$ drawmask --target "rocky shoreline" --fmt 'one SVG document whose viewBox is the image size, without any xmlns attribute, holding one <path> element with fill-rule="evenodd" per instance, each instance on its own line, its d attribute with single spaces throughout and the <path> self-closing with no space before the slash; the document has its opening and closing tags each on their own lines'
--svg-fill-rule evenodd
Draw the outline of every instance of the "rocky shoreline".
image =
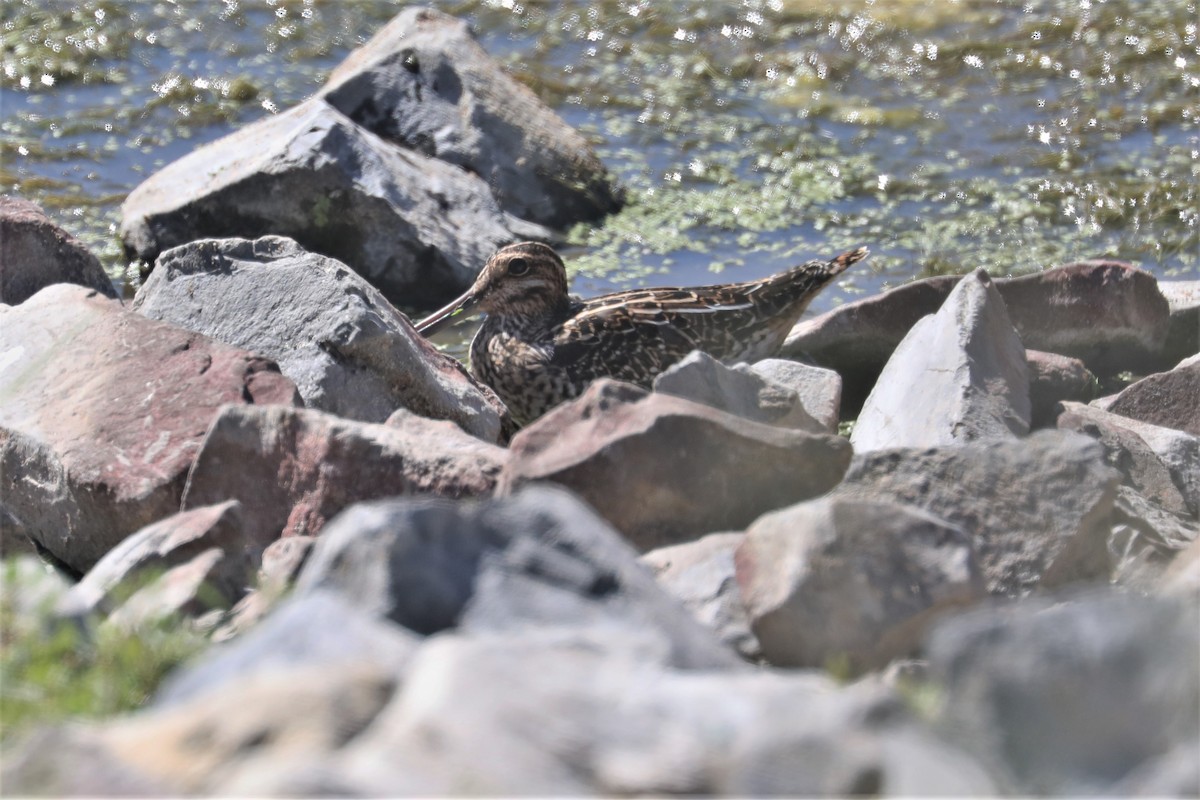
<svg viewBox="0 0 1200 800">
<path fill-rule="evenodd" d="M 495 245 L 526 236 L 554 240 L 556 228 L 615 209 L 621 195 L 582 140 L 488 59 L 456 19 L 410 9 L 350 58 L 309 102 L 199 150 L 147 180 L 126 202 L 126 246 L 155 265 L 133 302 L 124 306 L 92 256 L 29 202 L 0 198 L 0 546 L 4 558 L 3 619 L 12 632 L 55 619 L 93 636 L 169 624 L 197 632 L 209 643 L 132 715 L 44 726 L 4 748 L 0 778 L 5 794 L 339 796 L 519 794 L 940 795 L 1055 794 L 1197 795 L 1200 780 L 1200 282 L 1167 282 L 1119 261 L 1085 261 L 996 281 L 983 272 L 915 282 L 799 323 L 778 359 L 728 367 L 698 352 L 659 377 L 652 392 L 608 379 L 519 431 L 494 393 L 419 336 L 393 302 L 431 305 L 465 285 Z M 1127 373 L 1146 376 L 1105 397 L 1096 394 Z"/>
</svg>

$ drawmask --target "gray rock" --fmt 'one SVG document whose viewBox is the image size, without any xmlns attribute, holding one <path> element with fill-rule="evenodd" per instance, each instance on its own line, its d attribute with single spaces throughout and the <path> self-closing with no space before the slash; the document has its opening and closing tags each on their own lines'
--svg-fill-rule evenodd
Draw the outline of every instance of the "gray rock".
<svg viewBox="0 0 1200 800">
<path fill-rule="evenodd" d="M 842 380 L 836 371 L 784 359 L 765 359 L 750 365 L 753 371 L 770 380 L 788 387 L 796 391 L 805 410 L 829 432 L 837 432 L 840 416 Z"/>
<path fill-rule="evenodd" d="M 148 317 L 165 321 L 271 358 L 296 385 L 307 406 L 359 421 L 382 422 L 400 406 L 428 418 L 453 420 L 469 433 L 489 441 L 497 441 L 506 409 L 490 390 L 476 383 L 455 360 L 439 352 L 413 330 L 412 324 L 359 275 L 335 260 L 303 250 L 294 240 L 269 235 L 256 240 L 232 239 L 196 241 L 164 252 L 133 302 L 133 308 Z"/>
<path fill-rule="evenodd" d="M 156 693 L 153 704 L 156 708 L 179 705 L 211 693 L 223 691 L 256 674 L 267 677 L 300 667 L 347 668 L 371 664 L 383 671 L 399 675 L 418 647 L 420 639 L 407 629 L 370 615 L 333 592 L 318 590 L 289 598 L 274 609 L 256 628 L 238 639 L 213 646 L 197 659 L 169 676 Z"/>
<path fill-rule="evenodd" d="M 78 797 L 136 797 L 161 798 L 170 795 L 170 787 L 120 760 L 100 741 L 93 728 L 77 723 L 66 723 L 38 729 L 6 752 L 0 762 L 0 782 L 7 796 Z"/>
<path fill-rule="evenodd" d="M 107 616 L 101 626 L 130 633 L 146 627 L 183 620 L 189 621 L 195 629 L 204 631 L 212 627 L 216 619 L 233 605 L 233 599 L 242 595 L 245 587 L 244 582 L 233 594 L 222 587 L 230 581 L 230 574 L 246 574 L 245 564 L 215 547 L 199 553 L 184 562 L 170 567 L 136 590 Z"/>
<path fill-rule="evenodd" d="M 1169 331 L 1163 349 L 1163 365 L 1169 367 L 1190 356 L 1200 352 L 1200 280 L 1194 281 L 1159 281 L 1159 289 L 1167 300 L 1170 311 Z"/>
<path fill-rule="evenodd" d="M 1200 538 L 1176 555 L 1172 562 L 1164 572 L 1160 585 L 1162 594 L 1191 596 L 1196 599 L 1200 599 Z"/>
<path fill-rule="evenodd" d="M 290 587 L 295 581 L 307 560 L 316 541 L 316 537 L 297 535 L 274 540 L 263 552 L 258 577 L 259 586 L 272 586 L 282 588 Z"/>
<path fill-rule="evenodd" d="M 241 597 L 251 580 L 254 562 L 265 544 L 247 539 L 242 521 L 242 506 L 236 501 L 228 501 L 175 514 L 133 533 L 111 550 L 73 587 L 57 608 L 60 615 L 83 616 L 94 612 L 109 613 L 136 591 L 171 569 L 213 550 L 225 554 L 218 571 L 208 576 L 213 590 L 219 593 L 231 604 Z"/>
<path fill-rule="evenodd" d="M 118 295 L 96 257 L 72 235 L 51 221 L 42 208 L 27 200 L 10 196 L 0 196 L 0 303 L 16 306 L 46 287 L 58 283 L 69 283 L 83 286 L 115 299 Z"/>
<path fill-rule="evenodd" d="M 1162 574 L 1178 555 L 1200 536 L 1200 523 L 1189 517 L 1167 511 L 1127 486 L 1120 486 L 1114 510 L 1113 526 L 1109 541 L 1112 582 L 1147 590 L 1163 584 Z"/>
<path fill-rule="evenodd" d="M 330 518 L 352 503 L 375 498 L 429 493 L 453 497 L 489 494 L 507 454 L 503 449 L 470 436 L 452 423 L 412 416 L 404 426 L 358 423 L 309 409 L 227 406 L 217 415 L 202 443 L 183 495 L 185 510 L 231 498 L 242 500 L 247 533 L 257 541 L 269 542 L 281 536 L 315 535 Z"/>
<path fill-rule="evenodd" d="M 675 664 L 699 668 L 731 668 L 741 662 L 660 588 L 620 536 L 570 493 L 548 487 L 532 487 L 505 499 L 457 503 L 427 497 L 365 504 L 350 509 L 327 527 L 300 578 L 296 592 L 334 589 L 372 613 L 382 615 L 423 635 L 455 627 L 465 631 L 517 630 L 531 626 L 634 627 L 662 642 Z"/>
<path fill-rule="evenodd" d="M 1200 751 L 1200 738 L 1179 743 L 1167 754 L 1150 760 L 1132 771 L 1116 788 L 1114 794 L 1118 796 L 1139 797 L 1200 797 L 1200 760 L 1197 756 Z"/>
<path fill-rule="evenodd" d="M 815 420 L 805 409 L 798 394 L 790 388 L 766 379 L 743 364 L 728 367 L 702 351 L 695 351 L 656 377 L 653 383 L 654 391 L 672 395 L 715 408 L 755 422 L 819 433 L 828 432 L 828 428 Z"/>
<path fill-rule="evenodd" d="M 273 362 L 194 333 L 123 310 L 119 304 L 82 287 L 60 284 L 45 289 L 19 306 L 0 306 L 0 453 L 0 501 L 13 524 L 72 571 L 84 573 L 128 534 L 178 511 L 186 475 L 208 426 L 222 404 L 300 403 L 294 385 L 280 374 Z"/>
<path fill-rule="evenodd" d="M 1013 438 L 1028 434 L 1030 422 L 1029 382 L 1025 351 L 1005 309 L 1005 304 L 986 272 L 981 269 L 961 280 L 937 313 L 917 322 L 897 347 L 879 377 L 858 418 L 851 439 L 857 452 L 894 447 L 928 447 L 988 439 Z"/>
<path fill-rule="evenodd" d="M 435 305 L 466 289 L 493 250 L 516 239 L 548 237 L 548 231 L 503 214 L 484 180 L 450 164 L 388 142 L 363 129 L 319 99 L 312 99 L 286 112 L 270 116 L 195 150 L 151 176 L 128 195 L 122 207 L 121 234 L 127 251 L 151 264 L 165 250 L 197 239 L 237 237 L 252 239 L 271 234 L 291 237 L 308 250 L 330 256 L 350 266 L 395 303 L 408 306 Z"/>
<path fill-rule="evenodd" d="M 763 512 L 822 494 L 836 485 L 851 457 L 849 442 L 839 437 L 767 426 L 671 395 L 646 392 L 631 385 L 605 379 L 594 382 L 582 396 L 555 409 L 518 433 L 512 440 L 509 458 L 496 489 L 501 495 L 529 482 L 554 481 L 575 491 L 643 552 L 693 539 L 710 532 L 742 528 Z"/>
<path fill-rule="evenodd" d="M 1112 413 L 1150 424 L 1181 431 L 1200 437 L 1200 355 L 1194 355 L 1169 371 L 1150 375 L 1128 386 L 1108 402 L 1106 409 Z"/>
<path fill-rule="evenodd" d="M 482 178 L 506 213 L 554 228 L 565 228 L 577 222 L 596 220 L 621 207 L 620 195 L 586 140 L 562 121 L 526 87 L 513 79 L 475 42 L 465 22 L 429 8 L 407 8 L 336 68 L 318 95 L 360 125 L 384 139 L 441 160 Z"/>
<path fill-rule="evenodd" d="M 1060 408 L 1059 404 L 1068 401 L 1087 402 L 1095 397 L 1099 383 L 1095 375 L 1089 371 L 1081 360 L 1044 351 L 1026 350 L 1026 357 L 1029 375 L 1031 412 L 1029 425 L 1034 429 L 1055 427 Z"/>
<path fill-rule="evenodd" d="M 1194 741 L 1200 731 L 1200 672 L 1195 655 L 1200 647 L 1200 609 L 1193 603 L 1095 590 L 1057 602 L 1027 600 L 1012 606 L 977 610 L 949 620 L 935 628 L 928 646 L 931 673 L 944 695 L 942 724 L 950 736 L 974 750 L 1018 795 L 1109 794 L 1129 774 L 1185 742 Z"/>
<path fill-rule="evenodd" d="M 749 527 L 736 552 L 736 575 L 745 610 L 766 659 L 776 666 L 821 668 L 842 660 L 855 671 L 880 667 L 915 650 L 932 620 L 954 606 L 973 603 L 987 595 L 970 539 L 959 529 L 921 510 L 896 504 L 832 498 L 802 503 L 762 516 Z"/>
<path fill-rule="evenodd" d="M 713 533 L 695 541 L 653 550 L 641 556 L 641 561 L 652 569 L 660 586 L 683 603 L 696 619 L 714 631 L 720 640 L 751 661 L 761 657 L 761 647 L 750 628 L 736 580 L 734 554 L 743 537 L 742 532 Z"/>
<path fill-rule="evenodd" d="M 1038 588 L 1050 588 L 1072 582 L 1107 579 L 1109 567 L 1107 544 L 1120 474 L 1105 464 L 1101 445 L 1079 434 L 1042 430 L 1023 440 L 983 442 L 923 450 L 886 450 L 857 455 L 835 495 L 861 500 L 888 500 L 917 506 L 964 530 L 973 543 L 990 593 L 1015 597 Z"/>
</svg>

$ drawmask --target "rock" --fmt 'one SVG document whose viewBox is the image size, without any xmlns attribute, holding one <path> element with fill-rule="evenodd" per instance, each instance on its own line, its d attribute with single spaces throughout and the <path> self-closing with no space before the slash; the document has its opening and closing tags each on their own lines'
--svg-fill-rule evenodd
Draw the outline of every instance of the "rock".
<svg viewBox="0 0 1200 800">
<path fill-rule="evenodd" d="M 1109 560 L 1107 546 L 1119 474 L 1104 463 L 1101 445 L 1079 434 L 1042 430 L 1023 440 L 981 442 L 922 450 L 886 450 L 857 455 L 835 495 L 861 501 L 890 501 L 917 506 L 960 528 L 973 542 L 989 593 L 1016 597 L 1038 588 L 1048 589 L 1075 581 L 1104 580 L 1108 578 Z"/>
<path fill-rule="evenodd" d="M 391 794 L 396 781 L 424 780 L 427 795 L 792 796 L 991 794 L 995 789 L 984 773 L 964 754 L 939 742 L 906 713 L 893 694 L 862 685 L 842 689 L 821 675 L 764 671 L 725 673 L 683 672 L 646 661 L 595 637 L 598 631 L 528 632 L 516 636 L 439 636 L 421 649 L 396 696 L 368 731 L 334 758 L 336 772 L 350 779 L 347 794 L 360 797 Z"/>
<path fill-rule="evenodd" d="M 837 432 L 840 415 L 842 388 L 842 378 L 835 371 L 783 359 L 764 359 L 751 365 L 752 370 L 770 380 L 796 390 L 806 411 L 825 427 L 828 432 Z"/>
<path fill-rule="evenodd" d="M 1119 781 L 1152 760 L 1169 753 L 1179 743 L 1193 741 L 1200 731 L 1200 678 L 1195 661 L 1200 644 L 1200 616 L 1196 604 L 1120 594 L 1106 588 L 1064 598 L 1059 602 L 1026 600 L 1012 606 L 976 610 L 943 622 L 933 631 L 928 648 L 931 673 L 944 696 L 942 723 L 948 735 L 970 748 L 1005 781 L 1006 790 L 1017 794 L 1094 796 L 1111 793 Z"/>
<path fill-rule="evenodd" d="M 1169 327 L 1166 342 L 1163 348 L 1162 365 L 1169 367 L 1190 356 L 1200 352 L 1200 280 L 1194 281 L 1159 281 L 1159 289 L 1167 300 L 1170 311 Z"/>
<path fill-rule="evenodd" d="M 918 646 L 930 621 L 953 606 L 975 602 L 987 595 L 970 540 L 963 531 L 926 512 L 902 505 L 835 498 L 814 500 L 764 515 L 750 526 L 736 551 L 736 575 L 746 614 L 767 661 L 776 666 L 822 668 L 843 660 L 855 671 L 882 667 L 891 659 L 908 655 Z"/>
<path fill-rule="evenodd" d="M 78 797 L 131 797 L 163 798 L 170 794 L 168 786 L 118 759 L 99 739 L 92 727 L 77 723 L 66 723 L 39 729 L 7 751 L 0 765 L 0 782 L 7 796 Z"/>
<path fill-rule="evenodd" d="M 1179 743 L 1167 754 L 1150 760 L 1133 771 L 1117 785 L 1114 795 L 1128 797 L 1200 797 L 1200 761 L 1195 754 L 1200 753 L 1200 738 Z"/>
<path fill-rule="evenodd" d="M 653 384 L 654 391 L 684 398 L 755 422 L 818 433 L 828 432 L 828 428 L 815 420 L 805 409 L 798 394 L 794 390 L 765 378 L 743 364 L 728 367 L 702 351 L 694 351 L 686 357 L 655 378 Z"/>
<path fill-rule="evenodd" d="M 1055 426 L 1060 411 L 1059 404 L 1066 401 L 1087 402 L 1095 397 L 1098 385 L 1097 377 L 1088 370 L 1081 360 L 1043 351 L 1027 350 L 1026 355 L 1030 384 L 1031 428 L 1038 429 Z"/>
<path fill-rule="evenodd" d="M 737 532 L 711 534 L 695 541 L 653 550 L 643 555 L 640 561 L 652 569 L 660 586 L 677 599 L 703 624 L 715 632 L 720 640 L 750 661 L 761 657 L 761 648 L 749 626 L 735 574 L 734 553 L 744 536 Z"/>
<path fill-rule="evenodd" d="M 115 299 L 118 295 L 97 258 L 76 238 L 53 222 L 37 204 L 12 196 L 0 196 L 0 303 L 17 306 L 47 286 L 60 283 L 78 284 Z"/>
<path fill-rule="evenodd" d="M 457 503 L 435 498 L 414 498 L 359 505 L 342 514 L 323 533 L 296 587 L 298 594 L 319 589 L 336 590 L 371 613 L 385 616 L 415 632 L 428 635 L 454 627 L 464 631 L 507 631 L 546 625 L 634 629 L 669 653 L 671 663 L 696 668 L 733 668 L 741 662 L 659 587 L 621 537 L 571 494 L 552 487 L 531 487 L 507 498 Z"/>
<path fill-rule="evenodd" d="M 44 628 L 45 621 L 52 617 L 54 610 L 71 587 L 65 578 L 56 570 L 34 556 L 21 554 L 6 558 L 0 565 L 0 619 L 3 619 L 6 641 Z"/>
<path fill-rule="evenodd" d="M 383 139 L 459 167 L 483 179 L 505 213 L 561 230 L 581 221 L 595 221 L 621 207 L 621 196 L 588 143 L 523 85 L 514 79 L 473 40 L 466 22 L 428 8 L 407 8 L 336 68 L 318 95 L 349 118 Z"/>
<path fill-rule="evenodd" d="M 132 534 L 107 553 L 69 592 L 57 609 L 61 615 L 83 616 L 96 612 L 108 614 L 137 590 L 158 578 L 165 572 L 212 551 L 226 554 L 220 570 L 209 576 L 211 586 L 232 604 L 243 594 L 252 574 L 252 562 L 265 544 L 247 540 L 244 532 L 241 504 L 234 500 L 179 513 L 148 526 Z"/>
<path fill-rule="evenodd" d="M 509 459 L 499 479 L 497 493 L 506 494 L 527 483 L 552 480 L 575 491 L 643 552 L 697 538 L 704 533 L 741 528 L 763 512 L 827 492 L 837 484 L 851 456 L 849 443 L 839 437 L 778 428 L 749 421 L 696 403 L 659 393 L 647 393 L 631 385 L 604 379 L 593 383 L 582 396 L 551 411 L 513 437 Z"/>
<path fill-rule="evenodd" d="M 454 359 L 441 353 L 416 333 L 409 321 L 360 276 L 333 259 L 305 251 L 294 240 L 269 235 L 252 241 L 242 239 L 200 240 L 163 252 L 132 305 L 144 315 L 195 331 L 275 360 L 285 376 L 294 381 L 307 407 L 366 422 L 382 422 L 400 406 L 428 418 L 453 420 L 468 432 L 489 441 L 497 441 L 507 411 L 491 390 L 476 383 Z"/>
<path fill-rule="evenodd" d="M 548 231 L 503 214 L 482 179 L 446 162 L 391 144 L 365 130 L 317 98 L 283 113 L 272 115 L 194 151 L 157 172 L 130 193 L 122 206 L 121 234 L 128 254 L 151 263 L 164 251 L 197 239 L 236 237 L 251 239 L 270 234 L 290 237 L 306 249 L 344 262 L 378 288 L 392 302 L 410 307 L 435 305 L 463 291 L 494 250 L 517 239 L 549 237 Z"/>
<path fill-rule="evenodd" d="M 1200 523 L 1188 517 L 1169 512 L 1127 486 L 1120 486 L 1114 510 L 1113 526 L 1109 541 L 1112 581 L 1119 584 L 1149 590 L 1161 584 L 1163 572 L 1178 554 L 1200 537 Z"/>
<path fill-rule="evenodd" d="M 229 580 L 229 574 L 240 569 L 245 574 L 244 563 L 230 569 L 229 563 L 237 560 L 218 548 L 210 548 L 181 563 L 167 569 L 119 604 L 105 620 L 103 624 L 128 633 L 147 626 L 174 621 L 179 618 L 191 620 L 197 629 L 206 630 L 212 627 L 211 612 L 217 612 L 216 616 L 231 607 L 235 598 L 244 594 L 244 584 L 237 587 L 236 593 L 226 591 L 220 586 Z"/>
<path fill-rule="evenodd" d="M 0 466 L 0 498 L 21 530 L 71 570 L 83 574 L 128 534 L 178 511 L 186 475 L 210 422 L 224 403 L 301 403 L 293 384 L 281 375 L 272 361 L 125 310 L 117 303 L 81 287 L 61 284 L 46 288 L 19 306 L 0 308 Z"/>
<path fill-rule="evenodd" d="M 1122 474 L 1122 482 L 1168 511 L 1179 513 L 1189 513 L 1188 504 L 1180 489 L 1175 483 L 1170 470 L 1140 435 L 1128 426 L 1126 419 L 1095 407 L 1069 402 L 1063 404 L 1063 410 L 1056 421 L 1059 429 L 1077 432 L 1098 440 L 1105 449 L 1105 460 Z"/>
<path fill-rule="evenodd" d="M 851 439 L 856 452 L 895 447 L 929 447 L 986 439 L 1014 438 L 1028 434 L 1030 418 L 1029 381 L 1024 348 L 1012 325 L 1003 300 L 985 271 L 981 269 L 961 280 L 937 313 L 917 322 L 897 347 L 879 377 L 858 418 Z"/>
<path fill-rule="evenodd" d="M 1158 358 L 1166 338 L 1170 310 L 1152 275 L 1120 261 L 1082 261 L 1015 278 L 994 281 L 1025 347 L 1079 358 L 1096 374 L 1107 375 L 1134 369 Z M 866 396 L 895 347 L 920 318 L 937 310 L 960 279 L 947 275 L 911 283 L 885 293 L 841 306 L 823 315 L 797 324 L 782 348 L 781 356 L 792 358 L 806 357 L 841 373 L 844 381 L 843 405 L 851 415 Z"/>
<path fill-rule="evenodd" d="M 1112 413 L 1162 427 L 1183 431 L 1200 437 L 1200 354 L 1184 361 L 1168 372 L 1152 374 L 1128 386 L 1107 404 L 1106 409 Z"/>
<path fill-rule="evenodd" d="M 1197 539 L 1176 555 L 1162 576 L 1161 588 L 1162 594 L 1173 595 L 1190 595 L 1194 598 L 1200 598 L 1200 539 Z"/>
<path fill-rule="evenodd" d="M 417 649 L 420 640 L 408 630 L 368 614 L 335 593 L 318 590 L 289 598 L 277 607 L 254 629 L 236 640 L 218 644 L 187 665 L 168 676 L 156 694 L 153 703 L 155 707 L 177 706 L 203 696 L 223 692 L 254 675 L 280 675 L 297 668 L 348 669 L 369 665 L 398 675 Z"/>
<path fill-rule="evenodd" d="M 294 583 L 303 567 L 306 564 L 317 538 L 310 536 L 297 535 L 275 540 L 263 552 L 258 578 L 259 585 L 277 587 L 281 589 L 288 588 Z"/>
<path fill-rule="evenodd" d="M 246 531 L 256 541 L 269 542 L 281 536 L 314 535 L 340 510 L 360 500 L 420 493 L 459 497 L 490 494 L 507 454 L 503 449 L 471 437 L 452 423 L 411 416 L 404 426 L 358 423 L 304 408 L 227 406 L 220 411 L 201 444 L 182 499 L 185 510 L 233 498 L 242 500 Z"/>
</svg>

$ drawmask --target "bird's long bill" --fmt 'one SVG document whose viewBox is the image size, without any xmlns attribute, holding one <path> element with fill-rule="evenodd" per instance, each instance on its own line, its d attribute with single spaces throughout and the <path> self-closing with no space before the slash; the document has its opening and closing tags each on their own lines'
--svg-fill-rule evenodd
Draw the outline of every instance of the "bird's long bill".
<svg viewBox="0 0 1200 800">
<path fill-rule="evenodd" d="M 424 336 L 432 335 L 456 319 L 468 316 L 478 304 L 480 300 L 473 288 L 449 304 L 427 316 L 415 325 L 417 332 Z"/>
</svg>

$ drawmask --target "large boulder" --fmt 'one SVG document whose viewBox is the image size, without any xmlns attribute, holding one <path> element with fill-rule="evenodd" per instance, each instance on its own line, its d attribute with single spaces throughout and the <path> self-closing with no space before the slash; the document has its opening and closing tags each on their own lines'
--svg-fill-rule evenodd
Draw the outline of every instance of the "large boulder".
<svg viewBox="0 0 1200 800">
<path fill-rule="evenodd" d="M 163 320 L 274 359 L 284 374 L 295 382 L 308 407 L 364 422 L 383 422 L 399 406 L 429 418 L 453 420 L 468 432 L 492 442 L 498 439 L 507 411 L 491 390 L 476 383 L 455 360 L 437 351 L 364 279 L 334 259 L 305 251 L 294 240 L 271 236 L 252 241 L 240 239 L 202 240 L 171 249 L 160 256 L 153 272 L 135 297 L 132 308 L 151 318 Z"/>
<path fill-rule="evenodd" d="M 507 453 L 502 448 L 471 437 L 452 423 L 408 415 L 404 425 L 358 423 L 313 410 L 282 407 L 255 408 L 228 406 L 221 410 L 201 444 L 182 499 L 184 509 L 235 499 L 241 500 L 247 533 L 257 542 L 269 542 L 281 536 L 314 535 L 338 512 L 358 501 L 410 494 L 431 494 L 460 497 L 490 494 Z"/>
<path fill-rule="evenodd" d="M 739 529 L 764 512 L 822 494 L 836 485 L 850 460 L 850 444 L 840 437 L 771 426 L 746 420 L 695 402 L 606 379 L 594 382 L 582 396 L 555 409 L 518 433 L 511 442 L 510 455 L 496 490 L 503 494 L 531 482 L 552 481 L 574 490 L 642 551 L 691 540 L 709 532 Z"/>
<path fill-rule="evenodd" d="M 1110 412 L 1146 423 L 1185 432 L 1194 436 L 1200 436 L 1200 355 L 1194 355 L 1169 371 L 1150 375 L 1128 386 L 1113 398 L 1106 402 L 1105 407 Z"/>
<path fill-rule="evenodd" d="M 345 512 L 325 530 L 296 587 L 298 593 L 333 589 L 363 608 L 424 635 L 452 628 L 467 631 L 513 631 L 532 626 L 626 628 L 665 653 L 672 664 L 696 668 L 733 668 L 741 662 L 659 587 L 637 559 L 637 554 L 590 509 L 562 489 L 533 486 L 509 498 L 455 503 L 430 497 L 363 504 Z"/>
<path fill-rule="evenodd" d="M 123 310 L 119 303 L 79 286 L 59 284 L 43 290 L 19 306 L 0 308 L 0 476 L 0 504 L 18 529 L 72 571 L 84 573 L 128 534 L 179 511 L 186 476 L 206 431 L 221 405 L 255 403 L 300 404 L 294 385 L 281 375 L 273 362 L 194 333 Z"/>
<path fill-rule="evenodd" d="M 111 298 L 118 297 L 113 285 L 95 256 L 76 238 L 53 222 L 39 206 L 26 200 L 10 196 L 0 196 L 0 303 L 16 306 L 46 287 L 58 283 L 71 283 L 93 289 Z"/>
<path fill-rule="evenodd" d="M 1023 440 L 979 442 L 938 448 L 881 450 L 857 455 L 835 495 L 860 500 L 887 500 L 917 506 L 960 528 L 972 541 L 990 593 L 1013 597 L 1077 581 L 1107 580 L 1109 573 L 1108 538 L 1120 474 L 1105 464 L 1102 446 L 1083 435 L 1059 431 L 1040 431 Z"/>
<path fill-rule="evenodd" d="M 621 207 L 620 195 L 586 140 L 537 98 L 529 89 L 511 78 L 474 40 L 466 23 L 431 8 L 407 8 L 335 69 L 317 95 L 360 125 L 384 139 L 456 166 L 483 179 L 505 213 L 560 230 L 577 222 L 596 220 Z"/>
<path fill-rule="evenodd" d="M 1027 434 L 1030 426 L 1030 392 L 1025 350 L 1011 322 L 1003 300 L 986 272 L 980 269 L 960 281 L 937 313 L 916 322 L 889 359 L 860 413 L 850 440 L 858 452 L 894 447 L 928 447 L 986 439 L 1013 438 Z"/>
<path fill-rule="evenodd" d="M 766 660 L 777 666 L 820 668 L 841 662 L 856 671 L 879 667 L 916 649 L 930 621 L 954 606 L 973 603 L 987 595 L 971 541 L 961 529 L 918 509 L 896 504 L 828 498 L 809 501 L 762 516 L 749 527 L 736 552 L 736 576 L 746 614 Z"/>
</svg>

